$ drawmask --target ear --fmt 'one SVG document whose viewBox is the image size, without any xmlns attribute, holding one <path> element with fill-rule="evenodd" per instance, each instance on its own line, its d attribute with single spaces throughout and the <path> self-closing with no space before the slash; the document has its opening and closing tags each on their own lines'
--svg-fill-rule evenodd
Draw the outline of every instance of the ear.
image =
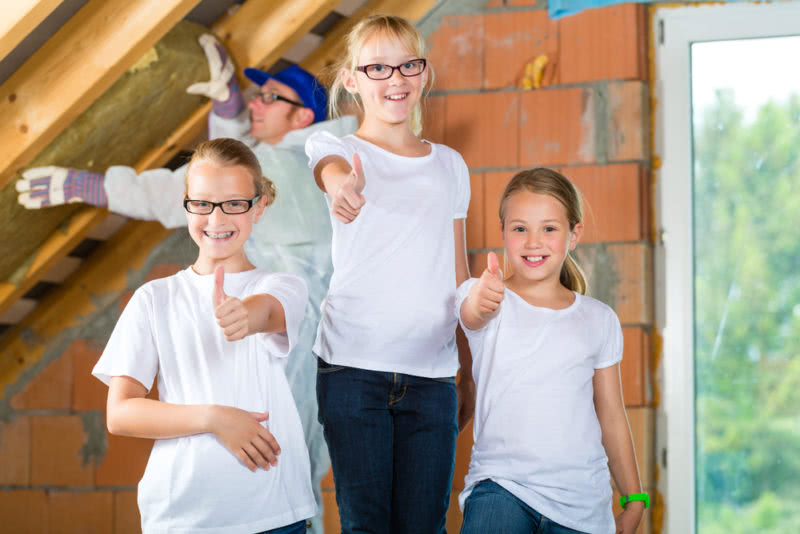
<svg viewBox="0 0 800 534">
<path fill-rule="evenodd" d="M 293 118 L 293 125 L 294 129 L 302 129 L 307 127 L 314 122 L 314 112 L 309 108 L 297 108 Z"/>
<path fill-rule="evenodd" d="M 265 210 L 266 206 L 266 198 L 263 194 L 262 196 L 260 196 L 253 209 L 254 213 L 253 224 L 257 223 Z"/>
<path fill-rule="evenodd" d="M 348 93 L 353 94 L 357 94 L 357 89 L 355 77 L 355 72 L 351 72 L 349 69 L 343 68 L 340 71 L 340 75 L 342 79 L 343 86 Z"/>
<path fill-rule="evenodd" d="M 584 230 L 584 226 L 583 223 L 577 223 L 574 227 L 570 234 L 569 250 L 574 250 L 581 238 Z"/>
</svg>

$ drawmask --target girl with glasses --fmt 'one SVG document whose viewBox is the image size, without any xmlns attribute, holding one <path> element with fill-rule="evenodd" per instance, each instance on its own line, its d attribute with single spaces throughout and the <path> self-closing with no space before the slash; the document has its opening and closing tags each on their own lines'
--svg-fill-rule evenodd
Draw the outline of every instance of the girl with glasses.
<svg viewBox="0 0 800 534">
<path fill-rule="evenodd" d="M 330 111 L 336 115 L 344 93 L 351 95 L 363 112 L 363 121 L 355 134 L 339 138 L 321 132 L 310 136 L 305 146 L 316 180 L 330 207 L 333 230 L 333 274 L 329 291 L 321 307 L 321 319 L 314 351 L 318 356 L 317 388 L 320 418 L 330 453 L 342 532 L 430 534 L 444 532 L 452 478 L 458 429 L 469 421 L 474 400 L 470 361 L 462 362 L 459 386 L 454 379 L 460 363 L 455 338 L 457 322 L 452 313 L 457 285 L 468 278 L 464 224 L 470 195 L 468 168 L 456 150 L 420 138 L 422 92 L 432 83 L 432 72 L 424 57 L 424 41 L 414 27 L 404 19 L 379 15 L 366 18 L 354 27 L 347 39 L 347 51 L 329 94 Z"/>
<path fill-rule="evenodd" d="M 200 250 L 194 265 L 172 276 L 141 285 L 125 308 L 93 373 L 109 386 L 106 424 L 112 434 L 156 439 L 137 495 L 144 532 L 222 532 L 299 534 L 306 532 L 306 520 L 317 512 L 311 485 L 309 458 L 298 413 L 285 375 L 286 357 L 294 346 L 307 302 L 306 284 L 298 276 L 256 269 L 241 249 L 253 227 L 277 195 L 272 183 L 264 177 L 255 155 L 240 141 L 222 138 L 200 144 L 187 167 L 184 204 L 190 234 Z M 146 396 L 157 376 L 159 400 Z"/>
</svg>

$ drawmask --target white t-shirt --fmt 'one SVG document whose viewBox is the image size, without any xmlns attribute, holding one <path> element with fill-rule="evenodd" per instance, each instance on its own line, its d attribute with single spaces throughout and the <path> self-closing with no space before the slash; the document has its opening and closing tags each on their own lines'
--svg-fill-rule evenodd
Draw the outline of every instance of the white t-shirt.
<svg viewBox="0 0 800 534">
<path fill-rule="evenodd" d="M 317 508 L 311 486 L 309 459 L 299 418 L 284 372 L 289 352 L 294 346 L 308 296 L 304 281 L 296 276 L 257 269 L 225 275 L 224 292 L 238 298 L 264 293 L 274 296 L 284 308 L 287 330 L 280 334 L 256 334 L 234 342 L 227 342 L 214 316 L 212 298 L 214 275 L 201 276 L 189 268 L 174 275 L 141 285 L 125 308 L 92 374 L 107 384 L 113 376 L 130 376 L 149 389 L 157 375 L 160 401 L 176 404 L 213 404 L 231 406 L 250 411 L 269 411 L 268 426 L 281 448 L 278 464 L 267 471 L 250 472 L 213 434 L 207 433 L 172 439 L 156 439 L 139 490 L 138 499 L 144 533 L 250 534 L 283 526 L 314 516 Z"/>
<path fill-rule="evenodd" d="M 481 330 L 464 328 L 471 349 L 477 398 L 473 427 L 474 443 L 464 491 L 458 496 L 461 509 L 475 484 L 489 478 L 551 520 L 578 531 L 604 534 L 616 531 L 611 505 L 612 496 L 607 457 L 601 441 L 601 430 L 593 402 L 593 377 L 595 370 L 611 366 L 621 361 L 623 344 L 620 324 L 613 310 L 598 300 L 577 294 L 574 303 L 566 309 L 556 310 L 532 306 L 507 287 L 499 313 Z M 459 317 L 461 305 L 477 279 L 472 278 L 458 288 L 456 312 Z"/>
<path fill-rule="evenodd" d="M 329 363 L 379 371 L 397 372 L 426 377 L 454 376 L 459 368 L 454 335 L 458 320 L 452 315 L 456 289 L 453 220 L 466 217 L 470 194 L 468 169 L 459 153 L 443 145 L 430 143 L 431 153 L 422 157 L 399 156 L 352 135 L 338 138 L 326 132 L 318 132 L 309 137 L 306 148 L 312 170 L 327 155 L 340 155 L 350 162 L 355 151 L 360 155 L 366 180 L 363 196 L 366 202 L 357 218 L 347 225 L 332 216 L 332 257 L 334 269 L 328 293 L 321 306 L 321 318 L 314 352 Z"/>
</svg>

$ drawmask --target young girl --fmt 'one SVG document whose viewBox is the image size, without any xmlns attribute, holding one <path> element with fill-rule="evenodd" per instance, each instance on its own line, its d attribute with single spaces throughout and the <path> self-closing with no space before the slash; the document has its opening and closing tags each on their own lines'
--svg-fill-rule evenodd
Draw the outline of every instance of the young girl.
<svg viewBox="0 0 800 534">
<path fill-rule="evenodd" d="M 186 172 L 185 206 L 189 233 L 200 249 L 196 263 L 175 275 L 149 282 L 134 292 L 92 374 L 108 384 L 107 425 L 112 434 L 156 439 L 138 493 L 143 532 L 270 533 L 301 533 L 316 509 L 302 427 L 284 373 L 286 357 L 295 344 L 307 299 L 306 286 L 300 277 L 256 269 L 241 249 L 262 213 L 275 197 L 274 186 L 263 176 L 255 155 L 240 141 L 221 138 L 198 145 Z M 159 401 L 144 398 L 157 375 Z"/>
<path fill-rule="evenodd" d="M 473 446 L 469 471 L 459 500 L 464 516 L 461 534 L 504 533 L 635 533 L 644 508 L 633 447 L 621 394 L 619 368 L 622 352 L 622 334 L 617 316 L 607 305 L 584 295 L 586 286 L 582 271 L 568 253 L 576 247 L 583 229 L 580 194 L 563 175 L 549 169 L 539 168 L 518 173 L 506 187 L 499 209 L 508 275 L 504 280 L 495 255 L 490 253 L 488 267 L 479 279 L 471 279 L 459 287 L 456 310 L 468 338 L 473 358 L 477 397 Z M 609 468 L 621 493 L 631 500 L 615 521 L 612 513 Z"/>
<path fill-rule="evenodd" d="M 318 185 L 324 191 L 332 213 L 334 270 L 328 294 L 321 307 L 321 319 L 314 351 L 319 356 L 317 386 L 320 419 L 330 452 L 342 532 L 443 533 L 451 485 L 458 428 L 456 374 L 459 364 L 455 340 L 457 322 L 452 312 L 457 284 L 468 278 L 463 224 L 469 201 L 469 173 L 461 156 L 450 148 L 419 139 L 421 127 L 420 98 L 431 77 L 422 38 L 411 24 L 401 18 L 379 15 L 366 18 L 354 27 L 348 38 L 346 56 L 328 98 L 334 115 L 343 90 L 351 94 L 363 111 L 363 120 L 356 133 L 339 139 L 327 133 L 312 134 L 305 147 Z M 462 365 L 462 424 L 470 415 L 471 365 Z"/>
</svg>

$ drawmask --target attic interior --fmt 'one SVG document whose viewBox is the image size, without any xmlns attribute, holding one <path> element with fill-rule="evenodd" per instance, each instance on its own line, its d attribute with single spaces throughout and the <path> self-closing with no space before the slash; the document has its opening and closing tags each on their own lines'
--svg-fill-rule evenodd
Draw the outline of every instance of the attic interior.
<svg viewBox="0 0 800 534">
<path fill-rule="evenodd" d="M 253 66 L 274 75 L 296 64 L 328 83 L 331 65 L 344 55 L 343 39 L 357 22 L 374 13 L 396 14 L 413 22 L 427 42 L 434 84 L 424 99 L 422 138 L 457 150 L 468 166 L 471 195 L 464 228 L 471 277 L 482 276 L 492 252 L 503 258 L 505 248 L 497 214 L 505 184 L 520 170 L 543 166 L 563 173 L 584 197 L 585 232 L 573 254 L 588 278 L 588 295 L 610 306 L 619 318 L 624 341 L 621 387 L 641 484 L 650 499 L 636 533 L 799 532 L 800 420 L 794 408 L 800 400 L 800 246 L 792 231 L 799 223 L 800 73 L 788 67 L 800 52 L 800 1 L 691 3 L 540 0 L 28 0 L 3 6 L 0 27 L 0 206 L 0 516 L 7 532 L 142 532 L 136 492 L 154 441 L 108 434 L 105 420 L 107 387 L 91 374 L 123 309 L 139 286 L 186 269 L 198 254 L 189 232 L 80 203 L 37 209 L 20 206 L 16 184 L 26 169 L 54 165 L 103 173 L 111 166 L 179 169 L 208 133 L 209 98 L 185 93 L 188 86 L 209 79 L 208 63 L 197 37 L 211 31 L 234 60 L 240 87 L 255 91 L 242 69 Z M 457 498 L 464 489 L 475 439 L 471 423 L 459 433 L 445 529 L 458 533 L 464 518 Z M 333 474 L 329 469 L 320 484 L 321 509 L 310 532 L 341 531 Z M 619 493 L 612 478 L 613 515 L 620 514 Z"/>
</svg>

